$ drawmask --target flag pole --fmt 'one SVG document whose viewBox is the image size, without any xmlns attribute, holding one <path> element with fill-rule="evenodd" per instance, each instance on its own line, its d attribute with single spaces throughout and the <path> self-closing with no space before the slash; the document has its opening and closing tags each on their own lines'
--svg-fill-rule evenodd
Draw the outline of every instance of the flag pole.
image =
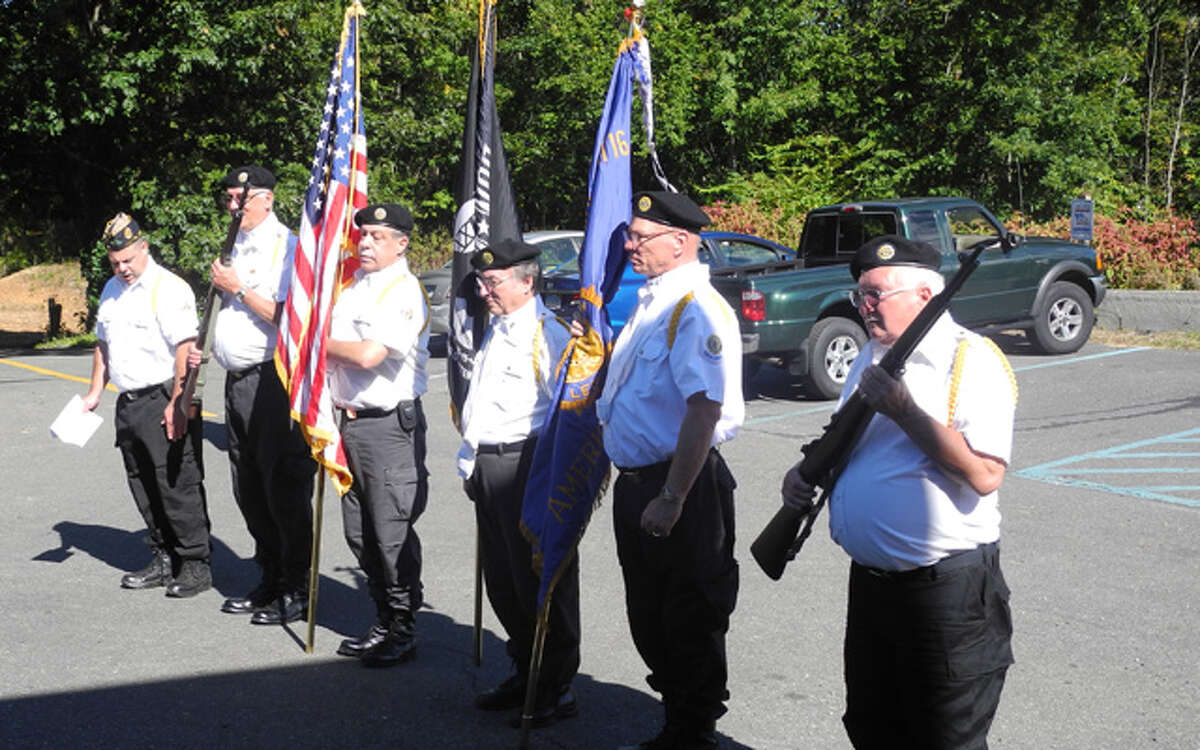
<svg viewBox="0 0 1200 750">
<path fill-rule="evenodd" d="M 474 609 L 473 648 L 474 663 L 476 667 L 482 666 L 482 609 L 483 587 L 483 542 L 477 521 L 476 530 L 476 536 Z"/>
<path fill-rule="evenodd" d="M 529 746 L 529 737 L 537 695 L 537 687 L 543 660 L 545 639 L 548 631 L 548 617 L 552 593 L 548 592 L 542 606 L 542 610 L 538 618 L 536 625 L 533 648 L 531 653 L 529 673 L 521 719 L 519 750 L 526 750 Z"/>
<path fill-rule="evenodd" d="M 318 478 L 314 493 L 313 539 L 310 560 L 310 568 L 308 590 L 308 613 L 306 647 L 306 653 L 312 654 L 314 649 L 315 629 L 315 622 L 318 600 L 319 564 L 321 534 L 322 528 L 324 491 L 325 483 L 325 469 L 318 465 Z"/>
</svg>

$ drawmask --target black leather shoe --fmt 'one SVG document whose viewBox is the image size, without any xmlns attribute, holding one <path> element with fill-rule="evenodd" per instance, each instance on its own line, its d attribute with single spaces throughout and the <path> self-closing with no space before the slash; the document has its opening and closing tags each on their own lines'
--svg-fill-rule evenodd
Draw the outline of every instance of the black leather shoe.
<svg viewBox="0 0 1200 750">
<path fill-rule="evenodd" d="M 416 643 L 414 621 L 411 613 L 404 610 L 394 612 L 385 637 L 382 640 L 363 653 L 361 659 L 364 666 L 376 668 L 393 666 L 410 660 L 416 656 Z"/>
<path fill-rule="evenodd" d="M 565 686 L 558 694 L 555 700 L 543 703 L 539 701 L 531 717 L 530 726 L 534 728 L 545 727 L 560 719 L 572 717 L 578 714 L 577 700 L 569 686 Z M 523 714 L 519 711 L 510 721 L 510 726 L 519 729 L 522 725 Z"/>
<path fill-rule="evenodd" d="M 519 708 L 523 707 L 527 683 L 526 677 L 515 673 L 499 685 L 478 695 L 474 704 L 477 709 L 492 711 Z"/>
<path fill-rule="evenodd" d="M 262 582 L 245 596 L 226 599 L 220 608 L 222 612 L 234 614 L 251 614 L 275 601 L 278 595 L 275 586 Z"/>
<path fill-rule="evenodd" d="M 262 607 L 255 610 L 251 618 L 251 623 L 258 625 L 277 625 L 306 619 L 308 602 L 307 591 L 284 593 L 277 599 Z"/>
<path fill-rule="evenodd" d="M 375 623 L 367 633 L 356 639 L 344 639 L 335 653 L 339 655 L 351 657 L 362 657 L 364 653 L 385 640 L 388 633 L 388 627 L 381 623 Z"/>
<path fill-rule="evenodd" d="M 141 570 L 123 575 L 121 581 L 121 587 L 129 589 L 142 589 L 168 585 L 171 581 L 172 566 L 169 554 L 166 550 L 159 548 L 154 548 L 153 557 L 149 564 Z"/>
<path fill-rule="evenodd" d="M 184 560 L 181 565 L 180 574 L 167 587 L 166 596 L 173 598 L 187 598 L 212 588 L 211 568 L 207 561 L 199 560 Z"/>
</svg>

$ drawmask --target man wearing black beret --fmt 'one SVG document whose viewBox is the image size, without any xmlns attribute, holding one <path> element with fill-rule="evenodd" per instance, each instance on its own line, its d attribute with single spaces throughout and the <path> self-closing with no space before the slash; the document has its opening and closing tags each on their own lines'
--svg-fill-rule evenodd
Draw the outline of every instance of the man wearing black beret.
<svg viewBox="0 0 1200 750">
<path fill-rule="evenodd" d="M 850 294 L 872 339 L 854 361 L 843 390 L 842 403 L 857 389 L 875 412 L 854 447 L 829 499 L 831 536 L 852 557 L 845 642 L 846 730 L 855 748 L 982 748 L 996 710 L 1008 666 L 1012 663 L 1009 591 L 999 564 L 1000 517 L 997 492 L 1011 456 L 1016 381 L 1004 355 L 988 340 L 959 326 L 947 311 L 939 318 L 908 359 L 900 377 L 892 377 L 877 363 L 945 283 L 939 272 L 941 254 L 930 245 L 889 234 L 862 244 L 849 269 L 858 285 Z M 811 509 L 815 490 L 803 481 L 796 466 L 783 478 L 782 502 L 804 513 Z"/>
<path fill-rule="evenodd" d="M 524 705 L 538 612 L 539 576 L 531 569 L 532 548 L 521 532 L 521 510 L 537 437 L 552 409 L 557 366 L 570 339 L 570 328 L 547 309 L 535 289 L 539 272 L 538 247 L 513 238 L 496 243 L 470 257 L 477 279 L 477 289 L 491 314 L 480 352 L 476 356 L 473 381 L 463 408 L 462 442 L 456 462 L 466 495 L 474 501 L 488 599 L 508 636 L 507 651 L 513 662 L 513 674 L 496 687 L 477 696 L 475 706 L 483 710 L 512 710 Z M 532 724 L 540 727 L 575 714 L 577 707 L 571 684 L 580 664 L 580 632 L 578 561 L 575 557 L 563 573 L 550 600 L 549 620 Z M 512 717 L 513 725 L 520 727 L 520 716 Z"/>
<path fill-rule="evenodd" d="M 339 426 L 354 484 L 341 502 L 345 537 L 367 579 L 367 588 L 376 608 L 376 622 L 362 637 L 342 641 L 338 654 L 360 658 L 366 666 L 392 666 L 416 656 L 415 614 L 423 602 L 421 544 L 414 526 L 427 504 L 426 421 L 420 398 L 426 392 L 430 309 L 422 286 L 411 273 L 405 258 L 414 221 L 408 209 L 398 204 L 378 204 L 359 209 L 353 217 L 361 232 L 358 248 L 360 266 L 351 285 L 341 293 L 333 310 L 327 348 L 331 396 L 342 413 Z"/>
<path fill-rule="evenodd" d="M 709 223 L 707 215 L 688 197 L 672 192 L 645 192 L 635 195 L 625 245 L 633 269 L 649 279 L 639 292 L 639 302 L 616 342 L 597 412 L 603 426 L 604 448 L 620 472 L 614 486 L 613 514 L 618 556 L 625 581 L 627 613 L 634 644 L 650 670 L 649 685 L 661 694 L 666 720 L 660 735 L 637 748 L 716 748 L 715 722 L 724 712 L 728 695 L 725 640 L 738 589 L 738 568 L 734 556 L 734 479 L 717 447 L 735 436 L 743 420 L 740 332 L 734 312 L 710 284 L 708 268 L 697 260 L 700 228 Z"/>
<path fill-rule="evenodd" d="M 305 618 L 312 537 L 311 499 L 316 466 L 302 433 L 291 424 L 289 398 L 273 363 L 279 315 L 287 296 L 297 239 L 273 213 L 275 175 L 259 165 L 235 167 L 220 181 L 228 211 L 235 212 L 244 193 L 245 202 L 229 265 L 215 259 L 210 268 L 212 284 L 223 294 L 213 336 L 213 355 L 226 371 L 225 412 L 234 495 L 255 544 L 254 558 L 263 573 L 259 584 L 245 596 L 226 599 L 221 611 L 249 615 L 253 624 L 277 624 Z M 193 347 L 189 362 L 198 363 L 201 354 Z"/>
</svg>

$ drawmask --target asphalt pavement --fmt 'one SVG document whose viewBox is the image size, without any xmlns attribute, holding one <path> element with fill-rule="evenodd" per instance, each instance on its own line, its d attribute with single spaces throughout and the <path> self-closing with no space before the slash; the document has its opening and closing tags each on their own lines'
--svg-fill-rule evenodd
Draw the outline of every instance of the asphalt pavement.
<svg viewBox="0 0 1200 750">
<path fill-rule="evenodd" d="M 63 445 L 49 436 L 48 425 L 90 372 L 90 353 L 0 352 L 0 478 L 5 489 L 0 540 L 0 744 L 4 748 L 514 748 L 518 741 L 505 716 L 475 711 L 471 698 L 508 675 L 501 630 L 485 605 L 484 666 L 472 661 L 474 519 L 452 468 L 458 438 L 449 422 L 443 359 L 432 359 L 429 391 L 431 500 L 417 527 L 424 546 L 427 607 L 416 617 L 420 644 L 415 662 L 375 671 L 333 653 L 341 638 L 363 632 L 373 617 L 361 576 L 343 539 L 337 496 L 325 494 L 315 653 L 304 653 L 305 625 L 259 627 L 218 610 L 223 597 L 245 593 L 256 581 L 249 537 L 232 498 L 221 415 L 221 372 L 214 367 L 206 392 L 205 460 L 213 540 L 214 589 L 189 600 L 168 600 L 161 589 L 122 591 L 119 577 L 149 559 L 113 440 L 111 391 L 98 409 L 106 420 L 86 448 Z M 1200 442 L 1200 353 L 1088 345 L 1075 355 L 1034 356 L 1020 336 L 1000 336 L 1020 387 L 1013 465 L 1000 491 L 1003 520 L 1002 563 L 1012 591 L 1016 655 L 989 740 L 996 748 L 1200 748 Z M 824 520 L 781 582 L 770 582 L 749 557 L 748 545 L 777 507 L 779 478 L 830 417 L 831 404 L 809 400 L 778 371 L 765 367 L 748 397 L 746 426 L 723 451 L 737 480 L 741 592 L 728 643 L 731 674 L 729 712 L 718 724 L 724 748 L 843 748 L 841 654 L 848 558 L 830 541 Z M 581 714 L 532 733 L 531 748 L 609 748 L 651 737 L 662 714 L 629 638 L 606 498 L 581 544 L 583 655 L 576 687 Z"/>
</svg>

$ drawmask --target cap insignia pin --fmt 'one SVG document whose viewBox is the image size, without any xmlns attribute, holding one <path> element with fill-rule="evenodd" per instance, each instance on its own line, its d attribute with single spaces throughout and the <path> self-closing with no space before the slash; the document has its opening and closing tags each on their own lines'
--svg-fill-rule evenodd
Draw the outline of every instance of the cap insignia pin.
<svg viewBox="0 0 1200 750">
<path fill-rule="evenodd" d="M 890 244 L 882 244 L 877 251 L 877 256 L 880 260 L 885 261 L 892 259 L 895 255 L 895 248 Z"/>
<path fill-rule="evenodd" d="M 374 212 L 374 219 L 381 220 L 385 218 L 387 214 L 385 209 L 382 207 L 377 207 Z"/>
<path fill-rule="evenodd" d="M 651 198 L 648 196 L 643 196 L 639 199 L 638 206 L 639 211 L 645 211 L 649 210 L 652 204 Z"/>
</svg>

